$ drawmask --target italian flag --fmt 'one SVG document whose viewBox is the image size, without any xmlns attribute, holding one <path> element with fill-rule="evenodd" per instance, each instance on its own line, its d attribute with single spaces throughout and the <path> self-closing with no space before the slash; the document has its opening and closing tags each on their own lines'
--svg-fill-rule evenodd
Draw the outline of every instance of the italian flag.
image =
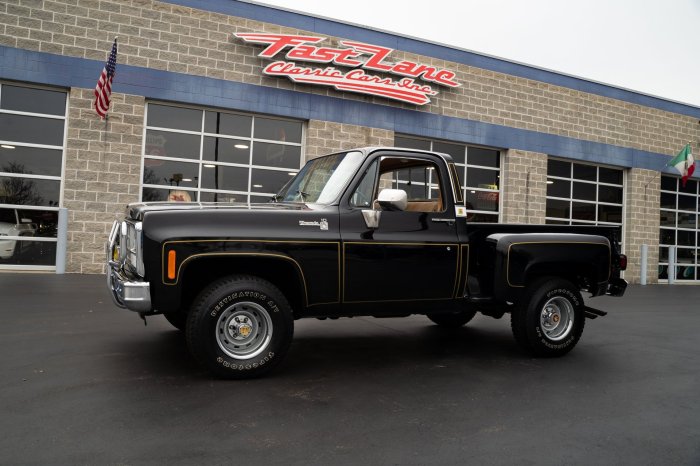
<svg viewBox="0 0 700 466">
<path fill-rule="evenodd" d="M 678 155 L 669 162 L 666 166 L 674 166 L 682 176 L 682 186 L 685 187 L 686 181 L 694 172 L 694 159 L 691 150 L 691 146 L 689 142 L 678 154 Z"/>
</svg>

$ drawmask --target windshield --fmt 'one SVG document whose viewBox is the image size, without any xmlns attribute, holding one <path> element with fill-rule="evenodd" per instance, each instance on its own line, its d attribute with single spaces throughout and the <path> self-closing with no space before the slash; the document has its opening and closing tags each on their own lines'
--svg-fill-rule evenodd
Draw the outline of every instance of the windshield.
<svg viewBox="0 0 700 466">
<path fill-rule="evenodd" d="M 356 172 L 363 160 L 363 155 L 358 150 L 319 158 L 309 161 L 301 170 L 273 199 L 278 202 L 295 202 L 329 204 L 336 200 L 338 196 Z"/>
</svg>

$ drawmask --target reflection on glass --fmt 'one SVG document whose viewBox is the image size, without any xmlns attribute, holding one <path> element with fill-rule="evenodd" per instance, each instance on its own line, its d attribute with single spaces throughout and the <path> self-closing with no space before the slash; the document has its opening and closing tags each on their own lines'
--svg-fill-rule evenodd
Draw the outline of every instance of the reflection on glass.
<svg viewBox="0 0 700 466">
<path fill-rule="evenodd" d="M 297 122 L 256 117 L 254 125 L 254 138 L 259 139 L 296 143 L 301 143 L 301 124 Z"/>
<path fill-rule="evenodd" d="M 467 188 L 465 195 L 465 207 L 468 209 L 491 211 L 498 212 L 499 192 L 493 191 L 484 191 L 471 189 Z"/>
<path fill-rule="evenodd" d="M 573 198 L 576 199 L 594 201 L 596 200 L 596 184 L 575 182 L 573 184 Z"/>
<path fill-rule="evenodd" d="M 250 116 L 210 111 L 205 111 L 205 132 L 210 133 L 220 134 L 250 138 L 251 136 L 252 117 Z M 300 126 L 300 123 L 294 123 Z"/>
<path fill-rule="evenodd" d="M 546 205 L 546 216 L 549 217 L 568 219 L 570 218 L 570 205 L 569 201 L 565 201 L 550 199 L 548 199 Z"/>
<path fill-rule="evenodd" d="M 475 147 L 467 147 L 467 163 L 471 165 L 476 165 L 499 168 L 500 166 L 500 162 L 499 151 L 495 150 Z"/>
<path fill-rule="evenodd" d="M 41 266 L 55 266 L 57 242 L 22 240 L 4 240 L 0 239 L 0 265 L 18 265 Z"/>
<path fill-rule="evenodd" d="M 595 204 L 584 203 L 576 202 L 572 202 L 572 219 L 579 220 L 585 220 L 596 221 L 596 208 Z"/>
<path fill-rule="evenodd" d="M 498 215 L 492 215 L 481 213 L 473 213 L 473 217 L 468 214 L 467 220 L 476 223 L 498 223 Z"/>
<path fill-rule="evenodd" d="M 59 146 L 63 146 L 64 126 L 64 120 L 9 114 L 0 114 L 0 140 Z"/>
<path fill-rule="evenodd" d="M 61 176 L 62 162 L 62 151 L 55 149 L 48 149 L 29 147 L 25 147 L 16 145 L 14 148 L 6 148 L 0 147 L 0 172 L 13 173 L 21 173 L 51 176 Z"/>
<path fill-rule="evenodd" d="M 147 125 L 149 126 L 196 131 L 201 131 L 201 125 L 202 111 L 198 110 L 178 107 L 154 104 L 148 104 L 148 112 Z"/>
<path fill-rule="evenodd" d="M 493 170 L 477 168 L 467 167 L 467 187 L 474 187 L 490 189 L 498 189 L 499 185 L 499 176 L 500 172 L 497 170 Z"/>
<path fill-rule="evenodd" d="M 203 147 L 203 159 L 209 161 L 213 161 L 229 163 L 248 164 L 250 159 L 250 141 L 232 139 L 209 137 L 205 137 Z"/>
<path fill-rule="evenodd" d="M 8 177 L 0 176 L 0 204 L 32 205 L 43 206 L 58 206 L 60 197 L 60 181 L 56 180 L 34 179 L 22 177 Z"/>
<path fill-rule="evenodd" d="M 622 206 L 615 206 L 599 204 L 598 207 L 598 216 L 597 220 L 603 222 L 622 223 Z"/>
<path fill-rule="evenodd" d="M 465 164 L 465 155 L 466 147 L 463 145 L 452 144 L 444 142 L 436 141 L 433 144 L 433 150 L 437 152 L 445 153 L 451 156 L 454 162 L 458 164 Z M 471 160 L 470 159 L 470 163 L 476 163 Z"/>
<path fill-rule="evenodd" d="M 660 210 L 660 226 L 676 227 L 676 213 L 671 211 L 664 210 Z"/>
<path fill-rule="evenodd" d="M 675 245 L 675 230 L 663 229 L 664 228 L 660 229 L 660 238 L 659 240 L 660 244 L 671 245 Z"/>
<path fill-rule="evenodd" d="M 210 189 L 244 191 L 248 191 L 248 168 L 217 165 L 211 166 L 206 165 L 202 167 L 202 179 L 201 188 Z"/>
<path fill-rule="evenodd" d="M 195 135 L 152 130 L 148 129 L 146 136 L 145 155 L 149 155 L 180 158 L 195 159 L 199 159 L 200 147 L 200 135 Z"/>
<path fill-rule="evenodd" d="M 602 185 L 598 185 L 598 201 L 601 202 L 613 203 L 622 204 L 623 200 L 623 189 L 621 188 L 614 187 Z"/>
<path fill-rule="evenodd" d="M 697 196 L 680 195 L 679 193 L 678 198 L 678 209 L 683 210 L 697 212 Z"/>
<path fill-rule="evenodd" d="M 570 197 L 571 193 L 571 181 L 567 180 L 555 179 L 548 179 L 547 190 L 547 196 L 554 197 L 561 197 L 566 198 Z"/>
<path fill-rule="evenodd" d="M 430 150 L 430 141 L 426 140 L 411 138 L 400 136 L 395 136 L 394 142 L 394 146 L 397 147 L 408 148 L 422 150 Z"/>
<path fill-rule="evenodd" d="M 234 193 L 229 193 L 213 192 L 205 191 L 200 193 L 200 202 L 224 202 L 228 203 L 239 202 L 247 202 L 248 197 L 246 194 Z M 270 198 L 267 196 L 266 200 Z"/>
<path fill-rule="evenodd" d="M 10 110 L 64 116 L 66 111 L 66 93 L 62 91 L 56 91 L 21 87 L 10 85 L 2 85 L 0 89 L 0 108 Z"/>
<path fill-rule="evenodd" d="M 196 192 L 187 190 L 179 189 L 175 187 L 172 189 L 161 189 L 144 187 L 142 193 L 142 198 L 143 202 L 169 201 L 180 202 L 188 202 L 196 200 Z"/>
<path fill-rule="evenodd" d="M 253 168 L 251 175 L 251 191 L 254 192 L 274 193 L 279 191 L 289 180 L 291 178 L 286 171 L 278 171 L 259 169 Z"/>
<path fill-rule="evenodd" d="M 177 187 L 197 187 L 199 165 L 197 163 L 179 162 L 166 160 L 150 159 L 145 159 L 144 164 L 143 183 L 148 184 L 161 185 Z"/>
<path fill-rule="evenodd" d="M 254 142 L 253 151 L 253 164 L 256 165 L 294 169 L 299 169 L 301 162 L 301 147 L 259 142 Z"/>
<path fill-rule="evenodd" d="M 696 229 L 696 214 L 692 213 L 682 212 L 678 212 L 678 227 L 685 228 L 689 228 Z"/>
<path fill-rule="evenodd" d="M 677 246 L 695 246 L 695 232 L 693 231 L 677 230 Z"/>
</svg>

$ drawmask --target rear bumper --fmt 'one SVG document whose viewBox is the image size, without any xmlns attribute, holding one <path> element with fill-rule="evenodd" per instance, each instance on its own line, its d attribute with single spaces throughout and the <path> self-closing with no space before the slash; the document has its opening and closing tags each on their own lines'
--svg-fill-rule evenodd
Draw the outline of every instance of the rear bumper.
<svg viewBox="0 0 700 466">
<path fill-rule="evenodd" d="M 628 284 L 626 280 L 620 278 L 614 279 L 609 282 L 607 292 L 606 290 L 606 295 L 614 296 L 616 297 L 623 296 L 626 290 Z"/>
</svg>

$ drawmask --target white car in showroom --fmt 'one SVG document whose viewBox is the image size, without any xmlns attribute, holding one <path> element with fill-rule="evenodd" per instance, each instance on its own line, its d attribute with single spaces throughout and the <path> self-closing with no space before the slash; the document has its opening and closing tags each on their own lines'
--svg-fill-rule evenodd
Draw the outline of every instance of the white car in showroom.
<svg viewBox="0 0 700 466">
<path fill-rule="evenodd" d="M 5 260 L 12 258 L 18 251 L 20 241 L 11 237 L 35 236 L 36 228 L 31 219 L 21 217 L 20 213 L 17 209 L 9 208 L 0 208 L 0 259 Z M 4 239 L 8 237 L 13 239 Z"/>
</svg>

